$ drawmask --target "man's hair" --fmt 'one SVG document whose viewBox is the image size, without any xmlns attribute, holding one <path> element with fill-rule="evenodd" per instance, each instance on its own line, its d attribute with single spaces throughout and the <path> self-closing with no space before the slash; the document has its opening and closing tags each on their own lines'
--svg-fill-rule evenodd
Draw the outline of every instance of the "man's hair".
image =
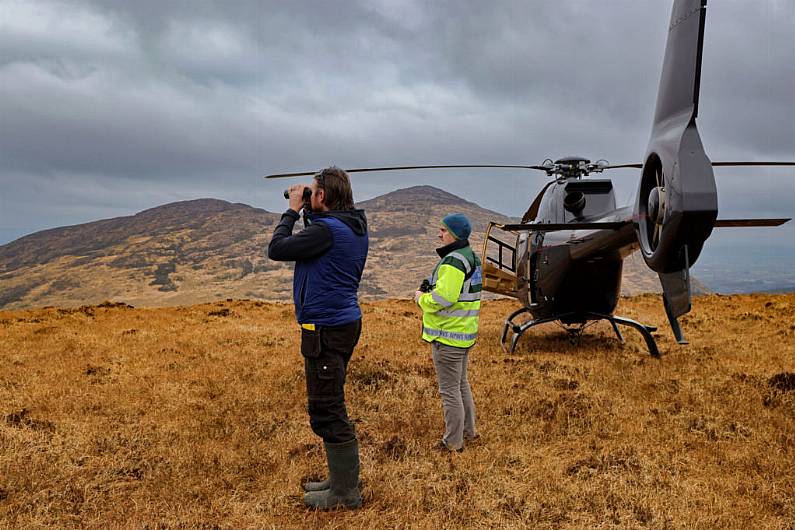
<svg viewBox="0 0 795 530">
<path fill-rule="evenodd" d="M 325 193 L 325 197 L 324 202 L 325 206 L 334 211 L 354 209 L 354 204 L 351 186 L 348 174 L 342 169 L 336 166 L 332 166 L 317 173 L 314 177 L 319 187 L 323 189 Z"/>
</svg>

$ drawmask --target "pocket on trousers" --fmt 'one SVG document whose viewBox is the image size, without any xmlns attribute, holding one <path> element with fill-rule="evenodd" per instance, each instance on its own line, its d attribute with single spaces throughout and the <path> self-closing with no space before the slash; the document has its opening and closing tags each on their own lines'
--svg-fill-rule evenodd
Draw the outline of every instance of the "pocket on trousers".
<svg viewBox="0 0 795 530">
<path fill-rule="evenodd" d="M 333 398 L 342 394 L 342 379 L 340 373 L 340 361 L 334 357 L 324 356 L 317 359 L 308 359 L 306 362 L 306 367 L 307 387 L 310 400 L 315 399 L 324 399 Z"/>
<path fill-rule="evenodd" d="M 303 328 L 301 330 L 301 352 L 304 357 L 312 359 L 320 356 L 321 350 L 321 344 L 320 331 L 319 329 L 311 330 Z"/>
<path fill-rule="evenodd" d="M 317 368 L 317 376 L 320 381 L 326 382 L 330 381 L 334 381 L 337 376 L 338 369 L 337 368 L 336 363 L 328 362 L 324 362 L 322 363 L 318 363 Z"/>
</svg>

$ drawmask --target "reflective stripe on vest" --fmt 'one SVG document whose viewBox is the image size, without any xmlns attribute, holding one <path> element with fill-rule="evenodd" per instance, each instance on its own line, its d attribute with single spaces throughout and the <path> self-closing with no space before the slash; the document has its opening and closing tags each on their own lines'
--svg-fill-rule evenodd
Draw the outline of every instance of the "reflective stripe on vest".
<svg viewBox="0 0 795 530">
<path fill-rule="evenodd" d="M 444 307 L 450 307 L 454 302 L 449 301 L 435 291 L 431 291 L 432 298 L 433 300 L 440 305 Z"/>
<path fill-rule="evenodd" d="M 481 292 L 479 291 L 480 292 L 470 293 L 463 293 L 459 295 L 459 301 L 477 301 L 481 299 Z"/>
<path fill-rule="evenodd" d="M 464 264 L 465 270 L 465 275 L 469 274 L 472 269 L 471 265 L 470 265 L 468 260 L 461 254 L 456 252 L 450 252 L 445 258 L 449 257 L 453 257 L 458 259 Z"/>
<path fill-rule="evenodd" d="M 477 337 L 477 333 L 459 333 L 430 328 L 423 326 L 423 333 L 433 337 L 445 338 L 454 340 L 463 341 L 474 341 Z"/>
<path fill-rule="evenodd" d="M 440 316 L 453 317 L 468 317 L 479 316 L 480 310 L 440 310 L 435 313 Z"/>
<path fill-rule="evenodd" d="M 457 252 L 452 252 L 448 254 L 442 259 L 446 259 L 448 257 L 452 257 L 458 259 L 463 265 L 465 269 L 464 274 L 468 275 L 472 269 L 472 268 L 467 259 L 461 254 Z M 433 273 L 430 281 L 431 285 L 436 285 L 438 278 L 438 272 L 439 266 Z"/>
<path fill-rule="evenodd" d="M 482 276 L 481 269 L 478 265 L 473 274 L 465 281 L 462 287 L 462 292 L 470 292 L 473 285 L 478 286 L 482 286 Z"/>
</svg>

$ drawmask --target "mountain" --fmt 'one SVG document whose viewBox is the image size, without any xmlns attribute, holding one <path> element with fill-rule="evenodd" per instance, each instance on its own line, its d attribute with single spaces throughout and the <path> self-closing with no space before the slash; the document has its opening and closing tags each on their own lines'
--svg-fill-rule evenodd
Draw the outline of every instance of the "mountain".
<svg viewBox="0 0 795 530">
<path fill-rule="evenodd" d="M 271 261 L 267 258 L 266 249 L 274 227 L 281 215 L 243 204 L 211 199 L 200 199 L 163 205 L 133 215 L 37 232 L 0 247 L 0 308 L 14 309 L 41 306 L 73 306 L 110 300 L 145 306 L 185 305 L 229 298 L 246 298 L 289 301 L 291 297 L 292 264 Z M 445 214 L 455 211 L 467 214 L 473 225 L 472 245 L 479 253 L 488 223 L 518 221 L 431 186 L 417 186 L 396 191 L 356 204 L 367 212 L 371 241 L 371 246 L 360 292 L 364 298 L 409 297 L 435 264 L 439 220 Z M 636 258 L 625 265 L 624 294 L 659 291 L 658 280 Z"/>
<path fill-rule="evenodd" d="M 210 199 L 201 199 L 170 204 L 143 211 L 134 215 L 38 232 L 0 247 L 0 307 L 24 307 L 46 305 L 76 305 L 106 300 L 123 300 L 127 302 L 153 306 L 194 303 L 228 297 L 250 297 L 256 294 L 245 289 L 256 284 L 249 275 L 257 275 L 275 285 L 290 276 L 288 266 L 267 261 L 262 251 L 269 237 L 262 229 L 276 224 L 280 215 L 245 205 Z"/>
</svg>

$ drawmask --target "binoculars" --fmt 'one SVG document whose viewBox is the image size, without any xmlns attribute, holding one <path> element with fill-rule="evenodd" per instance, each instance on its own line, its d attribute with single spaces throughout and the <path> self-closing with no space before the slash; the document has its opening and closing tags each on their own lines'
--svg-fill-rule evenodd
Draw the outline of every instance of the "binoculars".
<svg viewBox="0 0 795 530">
<path fill-rule="evenodd" d="M 304 202 L 308 202 L 311 198 L 312 192 L 311 188 L 307 187 L 304 187 L 302 194 L 302 199 Z M 285 199 L 289 199 L 289 194 L 288 190 L 284 190 L 283 195 Z"/>
<path fill-rule="evenodd" d="M 432 291 L 432 289 L 430 283 L 428 279 L 424 279 L 421 284 L 418 290 L 424 293 L 427 293 Z"/>
</svg>

